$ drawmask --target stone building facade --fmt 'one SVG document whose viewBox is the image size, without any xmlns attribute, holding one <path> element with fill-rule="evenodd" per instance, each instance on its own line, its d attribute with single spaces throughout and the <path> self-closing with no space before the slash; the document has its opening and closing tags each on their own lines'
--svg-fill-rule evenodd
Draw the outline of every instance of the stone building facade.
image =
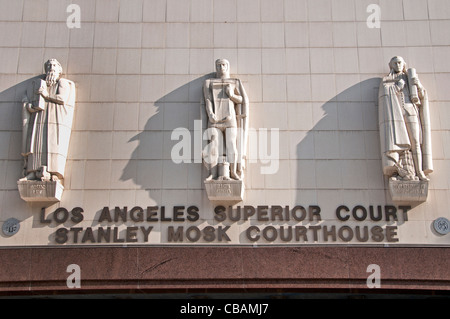
<svg viewBox="0 0 450 319">
<path fill-rule="evenodd" d="M 16 218 L 14 235 L 5 230 L 0 235 L 0 287 L 1 293 L 67 291 L 68 265 L 76 264 L 81 268 L 81 291 L 167 291 L 289 289 L 312 292 L 316 289 L 368 289 L 369 264 L 381 268 L 381 287 L 390 291 L 448 291 L 450 286 L 449 257 L 450 236 L 435 227 L 438 218 L 448 227 L 450 188 L 450 61 L 450 3 L 446 0 L 194 0 L 0 0 L 0 224 Z M 378 100 L 380 82 L 389 72 L 388 63 L 393 56 L 403 56 L 408 66 L 415 68 L 429 96 L 434 173 L 430 174 L 426 200 L 393 201 L 381 163 Z M 22 140 L 22 97 L 31 78 L 42 75 L 44 62 L 53 57 L 61 63 L 64 77 L 75 83 L 77 96 L 61 200 L 49 203 L 23 201 L 16 182 L 23 177 Z M 204 181 L 208 174 L 201 158 L 208 140 L 203 137 L 206 122 L 202 90 L 205 80 L 214 77 L 216 59 L 225 58 L 230 62 L 231 77 L 241 80 L 249 98 L 249 139 L 242 202 L 214 201 L 208 197 Z"/>
</svg>

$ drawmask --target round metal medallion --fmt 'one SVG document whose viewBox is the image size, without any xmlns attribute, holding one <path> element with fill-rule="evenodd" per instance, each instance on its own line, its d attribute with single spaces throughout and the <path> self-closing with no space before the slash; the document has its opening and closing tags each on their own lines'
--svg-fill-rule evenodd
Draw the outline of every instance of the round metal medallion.
<svg viewBox="0 0 450 319">
<path fill-rule="evenodd" d="M 436 232 L 442 235 L 445 235 L 449 233 L 450 231 L 450 221 L 447 219 L 443 217 L 440 217 L 433 222 L 433 226 Z"/>
<path fill-rule="evenodd" d="M 19 231 L 20 227 L 20 221 L 14 218 L 11 218 L 9 219 L 3 223 L 2 230 L 4 235 L 8 236 L 12 236 L 16 234 Z"/>
</svg>

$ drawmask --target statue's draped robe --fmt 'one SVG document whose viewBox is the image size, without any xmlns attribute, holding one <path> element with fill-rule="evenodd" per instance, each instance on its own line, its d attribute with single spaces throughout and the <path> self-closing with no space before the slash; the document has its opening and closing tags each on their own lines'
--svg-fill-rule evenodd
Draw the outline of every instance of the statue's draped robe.
<svg viewBox="0 0 450 319">
<path fill-rule="evenodd" d="M 48 172 L 56 175 L 60 178 L 64 178 L 64 173 L 70 138 L 74 113 L 75 95 L 75 83 L 65 79 L 61 79 L 54 85 L 47 88 L 49 95 L 48 99 L 41 99 L 41 105 L 39 106 L 45 110 L 31 113 L 28 125 L 25 148 L 25 152 L 28 156 L 27 160 L 26 173 L 37 171 L 41 169 L 45 166 Z M 28 92 L 28 96 L 36 93 Z M 30 86 L 31 90 L 34 87 Z"/>
<path fill-rule="evenodd" d="M 405 82 L 405 86 L 401 92 L 396 85 L 398 78 L 391 74 L 383 78 L 379 90 L 379 121 L 381 152 L 383 172 L 386 176 L 391 176 L 396 170 L 394 165 L 398 163 L 401 152 L 411 150 L 411 142 L 408 133 L 403 114 L 417 115 L 420 120 L 421 135 L 420 140 L 422 155 L 422 170 L 427 174 L 433 172 L 431 145 L 431 132 L 429 120 L 429 108 L 427 92 L 424 90 L 423 96 L 420 97 L 420 105 L 409 104 L 409 89 L 408 80 L 406 74 L 400 75 Z M 405 109 L 405 99 L 407 104 Z"/>
</svg>

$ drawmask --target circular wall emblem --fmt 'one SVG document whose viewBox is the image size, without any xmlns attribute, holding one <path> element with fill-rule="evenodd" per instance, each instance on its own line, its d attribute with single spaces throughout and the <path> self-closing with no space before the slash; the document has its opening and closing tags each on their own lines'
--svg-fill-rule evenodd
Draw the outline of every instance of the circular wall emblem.
<svg viewBox="0 0 450 319">
<path fill-rule="evenodd" d="M 19 231 L 20 227 L 20 221 L 14 218 L 11 218 L 9 219 L 3 223 L 2 230 L 4 235 L 8 236 L 12 236 L 16 234 Z"/>
<path fill-rule="evenodd" d="M 450 231 L 450 222 L 448 219 L 441 217 L 440 217 L 433 222 L 433 226 L 436 232 L 437 232 L 442 235 L 445 235 L 449 233 Z"/>
</svg>

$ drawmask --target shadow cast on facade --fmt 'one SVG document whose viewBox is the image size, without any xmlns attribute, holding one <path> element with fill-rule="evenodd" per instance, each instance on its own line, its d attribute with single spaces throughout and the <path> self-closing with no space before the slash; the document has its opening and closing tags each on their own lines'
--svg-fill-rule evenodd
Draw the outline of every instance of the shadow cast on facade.
<svg viewBox="0 0 450 319">
<path fill-rule="evenodd" d="M 378 117 L 378 93 L 381 78 L 369 78 L 346 89 L 322 105 L 318 105 L 312 110 L 315 126 L 306 133 L 296 148 L 297 162 L 297 179 L 296 204 L 315 197 L 320 206 L 322 219 L 328 221 L 336 220 L 335 226 L 323 226 L 323 240 L 328 241 L 331 235 L 332 241 L 359 242 L 371 241 L 375 242 L 388 241 L 396 242 L 397 228 L 408 220 L 407 212 L 409 209 L 393 204 L 386 186 L 387 181 L 383 174 L 381 162 Z"/>
<path fill-rule="evenodd" d="M 369 187 L 367 172 L 371 170 L 382 177 L 379 150 L 378 117 L 377 108 L 377 97 L 380 78 L 371 78 L 356 84 L 343 91 L 319 107 L 318 102 L 312 109 L 312 115 L 316 123 L 313 128 L 304 134 L 296 148 L 296 157 L 299 161 L 297 169 L 296 188 L 300 190 L 305 189 L 330 190 L 356 190 L 380 188 L 380 180 L 376 182 L 372 180 Z M 297 200 L 301 200 L 301 190 L 299 193 Z M 302 163 L 307 165 L 301 167 Z M 363 165 L 359 169 L 358 165 Z"/>
<path fill-rule="evenodd" d="M 141 132 L 131 138 L 127 143 L 138 142 L 137 146 L 132 153 L 131 158 L 123 170 L 120 179 L 122 181 L 132 180 L 137 185 L 148 193 L 148 198 L 156 203 L 162 202 L 167 203 L 161 193 L 164 191 L 168 194 L 166 198 L 170 203 L 177 200 L 184 205 L 183 195 L 178 198 L 169 198 L 171 192 L 175 195 L 183 193 L 187 200 L 187 191 L 199 191 L 203 188 L 202 181 L 204 174 L 203 164 L 194 162 L 194 157 L 198 158 L 201 154 L 194 154 L 194 121 L 201 119 L 200 111 L 201 105 L 203 84 L 206 79 L 212 77 L 214 72 L 195 79 L 175 89 L 147 106 L 146 114 L 150 114 Z M 173 161 L 171 154 L 173 146 L 180 140 L 172 140 L 172 132 L 176 133 L 177 129 L 184 131 L 189 130 L 191 137 L 191 153 L 187 154 L 186 162 L 178 164 Z"/>
<path fill-rule="evenodd" d="M 32 81 L 43 77 L 40 75 L 25 80 L 8 88 L 0 93 L 0 139 L 2 142 L 0 148 L 0 190 L 7 191 L 13 191 L 17 192 L 17 199 L 14 195 L 14 200 L 19 200 L 17 186 L 17 181 L 22 177 L 23 165 L 23 159 L 21 155 L 22 139 L 22 100 L 26 94 L 27 89 Z M 28 204 L 29 207 L 39 206 L 39 204 Z"/>
<path fill-rule="evenodd" d="M 25 80 L 1 92 L 0 93 L 0 131 L 5 132 L 22 132 L 22 100 L 26 94 L 27 89 L 32 81 L 42 78 L 42 74 Z M 21 159 L 20 154 L 20 143 L 18 143 L 18 152 L 11 152 L 4 154 L 0 154 L 2 159 L 10 159 L 14 160 Z"/>
<path fill-rule="evenodd" d="M 378 91 L 381 78 L 374 77 L 365 80 L 351 86 L 320 106 L 313 107 L 312 115 L 316 122 L 313 128 L 304 134 L 296 148 L 297 165 L 296 163 L 296 203 L 301 203 L 315 195 L 317 202 L 321 204 L 322 209 L 334 212 L 337 206 L 347 204 L 351 210 L 355 205 L 374 205 L 376 210 L 378 205 L 392 205 L 392 201 L 386 187 L 386 182 L 382 171 L 380 149 L 378 119 Z"/>
</svg>

